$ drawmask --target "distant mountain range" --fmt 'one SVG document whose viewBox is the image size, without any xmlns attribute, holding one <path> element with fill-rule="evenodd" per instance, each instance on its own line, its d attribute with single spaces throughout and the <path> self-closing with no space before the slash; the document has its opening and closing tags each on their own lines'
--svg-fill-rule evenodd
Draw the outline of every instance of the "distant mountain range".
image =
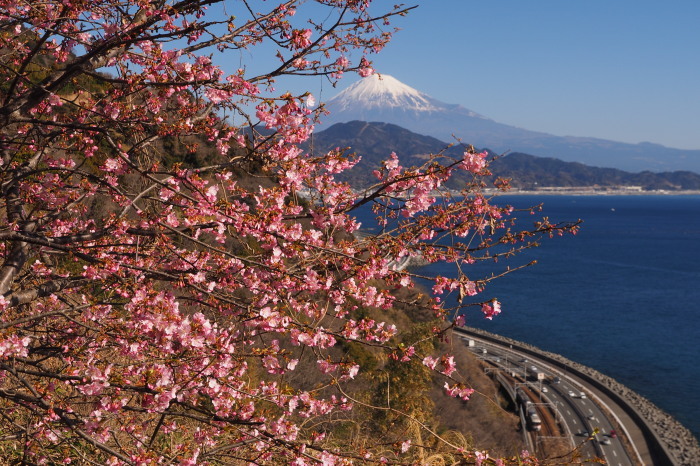
<svg viewBox="0 0 700 466">
<path fill-rule="evenodd" d="M 511 152 L 526 153 L 594 166 L 616 168 L 633 172 L 645 171 L 664 172 L 682 170 L 700 173 L 700 150 L 688 150 L 676 149 L 650 143 L 630 144 L 601 139 L 565 136 L 561 137 L 502 124 L 459 105 L 444 103 L 404 84 L 389 75 L 373 75 L 351 85 L 326 103 L 331 115 L 324 119 L 322 129 L 340 122 L 361 121 L 391 123 L 423 135 L 431 136 L 443 141 L 454 142 L 456 137 L 477 147 L 486 147 L 498 153 Z"/>
<path fill-rule="evenodd" d="M 512 179 L 512 186 L 521 189 L 536 189 L 544 187 L 591 187 L 637 186 L 647 190 L 700 190 L 700 175 L 687 171 L 655 173 L 648 171 L 632 173 L 618 169 L 593 167 L 575 162 L 569 162 L 547 157 L 539 157 L 518 152 L 514 152 L 496 159 L 490 167 L 494 175 Z M 428 156 L 444 150 L 447 155 L 460 156 L 465 149 L 459 144 L 448 148 L 449 144 L 432 137 L 418 134 L 393 124 L 353 121 L 348 123 L 339 123 L 314 134 L 308 149 L 321 152 L 337 148 L 348 148 L 362 157 L 362 161 L 354 168 L 342 174 L 342 179 L 349 182 L 356 188 L 364 188 L 375 181 L 372 173 L 391 152 L 396 152 L 404 166 L 421 165 L 427 160 Z M 459 187 L 458 179 L 453 186 Z"/>
</svg>

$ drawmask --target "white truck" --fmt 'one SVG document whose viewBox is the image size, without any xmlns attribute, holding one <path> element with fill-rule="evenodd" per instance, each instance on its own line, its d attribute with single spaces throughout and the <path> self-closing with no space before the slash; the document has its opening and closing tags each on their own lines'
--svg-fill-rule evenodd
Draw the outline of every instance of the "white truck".
<svg viewBox="0 0 700 466">
<path fill-rule="evenodd" d="M 527 372 L 529 377 L 530 378 L 537 381 L 540 381 L 545 379 L 545 373 L 535 366 L 533 365 L 532 365 L 527 368 Z"/>
</svg>

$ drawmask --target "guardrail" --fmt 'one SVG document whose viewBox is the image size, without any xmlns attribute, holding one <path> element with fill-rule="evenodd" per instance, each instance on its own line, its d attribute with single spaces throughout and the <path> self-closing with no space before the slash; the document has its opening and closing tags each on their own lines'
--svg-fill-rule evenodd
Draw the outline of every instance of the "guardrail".
<svg viewBox="0 0 700 466">
<path fill-rule="evenodd" d="M 645 417 L 623 397 L 593 377 L 564 362 L 549 356 L 543 352 L 517 343 L 510 339 L 471 328 L 455 328 L 456 332 L 490 341 L 499 345 L 506 345 L 518 351 L 529 354 L 543 360 L 552 365 L 565 370 L 570 374 L 574 374 L 588 384 L 605 393 L 627 413 L 637 425 L 642 433 L 647 444 L 655 466 L 677 466 L 676 462 L 656 432 L 648 423 Z"/>
</svg>

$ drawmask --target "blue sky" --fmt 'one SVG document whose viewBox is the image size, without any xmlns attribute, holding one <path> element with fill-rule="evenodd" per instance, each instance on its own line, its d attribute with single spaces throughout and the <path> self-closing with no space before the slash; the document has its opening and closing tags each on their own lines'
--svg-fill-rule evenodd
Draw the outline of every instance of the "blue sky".
<svg viewBox="0 0 700 466">
<path fill-rule="evenodd" d="M 403 82 L 444 102 L 457 103 L 502 123 L 559 135 L 588 136 L 634 143 L 647 141 L 680 148 L 700 149 L 700 0 L 424 0 L 411 3 L 420 6 L 406 17 L 396 19 L 393 24 L 402 28 L 388 47 L 373 59 L 378 71 L 392 75 Z M 360 78 L 355 75 L 347 75 L 337 87 L 341 89 Z M 338 91 L 325 85 L 321 96 L 325 101 Z M 378 7 L 386 0 L 377 0 Z"/>
</svg>

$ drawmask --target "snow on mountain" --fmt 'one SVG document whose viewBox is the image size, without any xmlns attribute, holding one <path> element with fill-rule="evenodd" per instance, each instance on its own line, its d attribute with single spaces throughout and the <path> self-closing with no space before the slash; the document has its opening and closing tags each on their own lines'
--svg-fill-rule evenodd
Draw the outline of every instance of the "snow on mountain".
<svg viewBox="0 0 700 466">
<path fill-rule="evenodd" d="M 700 173 L 700 150 L 685 150 L 670 148 L 654 144 L 629 144 L 593 138 L 571 137 L 562 137 L 502 124 L 459 105 L 442 102 L 401 82 L 392 76 L 375 74 L 351 85 L 325 103 L 330 115 L 323 118 L 321 130 L 334 124 L 356 121 L 391 123 L 420 134 L 434 137 L 446 142 L 453 142 L 457 139 L 481 148 L 488 148 L 496 152 L 521 152 L 544 157 L 550 157 L 602 167 L 610 167 L 635 172 L 646 170 L 655 172 L 685 170 Z"/>
<path fill-rule="evenodd" d="M 329 101 L 328 105 L 333 107 L 338 111 L 347 111 L 361 107 L 367 110 L 385 110 L 393 108 L 406 112 L 438 112 L 447 110 L 450 106 L 431 97 L 401 82 L 397 79 L 387 74 L 374 74 L 351 85 Z M 476 113 L 468 111 L 474 117 L 486 118 Z"/>
<path fill-rule="evenodd" d="M 419 111 L 435 111 L 439 109 L 432 101 L 430 97 L 403 83 L 391 76 L 375 74 L 351 85 L 332 100 L 337 107 L 342 110 L 359 105 L 369 108 L 378 108 L 397 107 Z"/>
<path fill-rule="evenodd" d="M 326 107 L 330 112 L 330 116 L 323 119 L 323 127 L 327 127 L 335 123 L 358 121 L 391 123 L 420 134 L 434 137 L 446 142 L 453 142 L 459 138 L 478 147 L 488 147 L 500 152 L 504 140 L 506 145 L 512 140 L 527 138 L 529 134 L 540 134 L 498 123 L 460 105 L 444 103 L 403 83 L 391 76 L 384 74 L 367 77 L 351 85 L 336 96 L 326 102 Z"/>
</svg>

